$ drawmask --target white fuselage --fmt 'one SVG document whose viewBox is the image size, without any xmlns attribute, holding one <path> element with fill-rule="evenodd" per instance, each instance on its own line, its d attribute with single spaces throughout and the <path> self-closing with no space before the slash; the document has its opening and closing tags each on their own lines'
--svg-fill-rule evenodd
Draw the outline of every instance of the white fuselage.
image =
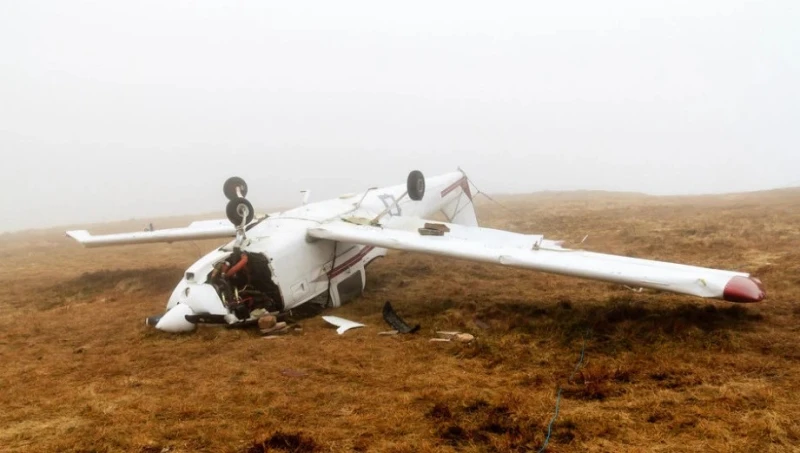
<svg viewBox="0 0 800 453">
<path fill-rule="evenodd" d="M 461 171 L 427 179 L 425 195 L 421 201 L 414 201 L 405 195 L 406 184 L 373 189 L 328 200 L 304 205 L 290 210 L 270 215 L 248 230 L 240 250 L 250 254 L 260 254 L 266 256 L 272 281 L 280 292 L 282 310 L 289 310 L 319 296 L 329 296 L 333 306 L 338 306 L 360 293 L 365 283 L 364 267 L 376 258 L 386 254 L 387 249 L 315 239 L 307 235 L 308 229 L 334 219 L 356 222 L 368 222 L 380 216 L 380 224 L 391 224 L 398 216 L 429 218 L 440 212 L 452 222 L 476 223 L 468 186 Z M 173 292 L 167 304 L 168 312 L 157 326 L 163 330 L 177 331 L 190 330 L 195 326 L 183 320 L 184 314 L 202 314 L 225 315 L 230 323 L 236 320 L 207 280 L 215 265 L 232 253 L 235 241 L 209 253 L 191 266 Z M 176 310 L 172 310 L 179 304 L 185 305 Z M 175 311 L 171 318 L 169 311 Z"/>
</svg>

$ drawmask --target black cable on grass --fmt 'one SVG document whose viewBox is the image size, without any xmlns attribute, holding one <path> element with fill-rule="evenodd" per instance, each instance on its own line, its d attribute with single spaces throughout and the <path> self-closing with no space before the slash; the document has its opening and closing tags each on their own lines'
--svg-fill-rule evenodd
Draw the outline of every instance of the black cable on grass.
<svg viewBox="0 0 800 453">
<path fill-rule="evenodd" d="M 558 417 L 560 408 L 561 395 L 563 388 L 559 386 L 555 408 L 555 412 L 548 426 L 548 432 L 543 445 L 537 453 L 543 453 L 546 449 L 549 443 L 552 433 L 553 426 Z M 582 349 L 580 358 L 568 380 L 571 383 L 575 375 L 583 363 L 585 355 L 586 336 L 584 336 Z"/>
</svg>

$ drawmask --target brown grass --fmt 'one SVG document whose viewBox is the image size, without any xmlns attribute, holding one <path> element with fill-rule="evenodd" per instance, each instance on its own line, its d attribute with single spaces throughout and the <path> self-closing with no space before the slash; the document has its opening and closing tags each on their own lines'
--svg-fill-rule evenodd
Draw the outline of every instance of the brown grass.
<svg viewBox="0 0 800 453">
<path fill-rule="evenodd" d="M 368 325 L 340 336 L 318 317 L 302 320 L 303 333 L 265 340 L 255 332 L 205 326 L 192 335 L 167 335 L 145 328 L 144 317 L 161 312 L 171 289 L 187 266 L 216 242 L 84 250 L 55 230 L 0 235 L 0 360 L 0 451 L 260 452 L 265 451 L 324 452 L 328 451 L 431 452 L 536 451 L 543 443 L 559 386 L 563 388 L 561 408 L 548 451 L 796 451 L 800 441 L 800 353 L 797 346 L 800 318 L 800 190 L 785 190 L 750 194 L 698 197 L 660 197 L 607 193 L 551 193 L 501 198 L 510 211 L 482 201 L 479 214 L 486 225 L 543 234 L 573 246 L 589 233 L 583 247 L 595 250 L 756 272 L 768 288 L 767 302 L 746 306 L 651 292 L 636 293 L 613 285 L 412 254 L 394 253 L 370 267 L 367 295 L 335 313 Z M 408 322 L 423 324 L 418 334 L 383 337 L 376 334 L 389 328 L 381 319 L 381 307 L 387 299 Z M 462 330 L 478 338 L 470 345 L 428 342 L 436 330 Z M 122 222 L 106 230 L 141 229 L 139 222 Z M 586 339 L 585 362 L 569 382 Z"/>
</svg>

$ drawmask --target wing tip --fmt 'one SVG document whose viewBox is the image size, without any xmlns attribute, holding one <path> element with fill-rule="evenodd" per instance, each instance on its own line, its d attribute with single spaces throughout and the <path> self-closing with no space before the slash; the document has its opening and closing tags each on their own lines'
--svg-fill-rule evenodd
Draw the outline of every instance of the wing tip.
<svg viewBox="0 0 800 453">
<path fill-rule="evenodd" d="M 71 230 L 66 232 L 66 236 L 76 240 L 76 241 L 81 242 L 87 239 L 91 238 L 91 234 L 86 230 Z"/>
<path fill-rule="evenodd" d="M 723 292 L 723 299 L 730 302 L 749 303 L 760 302 L 766 298 L 766 291 L 763 284 L 760 279 L 753 277 L 734 276 L 726 285 Z"/>
</svg>

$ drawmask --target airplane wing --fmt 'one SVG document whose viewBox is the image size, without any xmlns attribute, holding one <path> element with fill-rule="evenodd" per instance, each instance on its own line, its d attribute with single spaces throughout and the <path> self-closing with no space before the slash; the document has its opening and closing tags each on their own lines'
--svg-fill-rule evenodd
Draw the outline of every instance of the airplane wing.
<svg viewBox="0 0 800 453">
<path fill-rule="evenodd" d="M 87 230 L 76 230 L 65 232 L 68 236 L 76 240 L 85 247 L 90 248 L 118 245 L 124 245 L 148 243 L 170 242 L 222 238 L 232 238 L 236 236 L 236 228 L 226 219 L 224 220 L 210 220 L 193 222 L 188 227 L 124 233 L 92 236 Z"/>
<path fill-rule="evenodd" d="M 386 225 L 375 226 L 337 220 L 308 229 L 308 235 L 315 238 L 367 245 L 383 248 L 431 254 L 572 276 L 707 298 L 716 298 L 734 302 L 758 302 L 766 296 L 761 282 L 746 273 L 649 260 L 563 248 L 559 242 L 546 240 L 540 235 L 528 235 L 501 230 L 436 222 L 412 218 L 393 217 Z"/>
</svg>

